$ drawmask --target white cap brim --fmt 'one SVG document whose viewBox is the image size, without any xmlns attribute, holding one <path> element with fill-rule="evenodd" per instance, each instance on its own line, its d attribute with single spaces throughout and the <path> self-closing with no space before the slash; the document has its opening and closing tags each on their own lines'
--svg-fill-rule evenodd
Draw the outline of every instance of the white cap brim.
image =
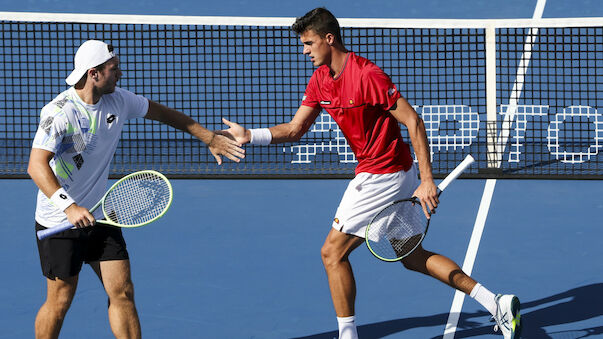
<svg viewBox="0 0 603 339">
<path fill-rule="evenodd" d="M 88 69 L 74 69 L 71 73 L 65 80 L 68 85 L 73 86 L 86 74 L 87 70 Z"/>
</svg>

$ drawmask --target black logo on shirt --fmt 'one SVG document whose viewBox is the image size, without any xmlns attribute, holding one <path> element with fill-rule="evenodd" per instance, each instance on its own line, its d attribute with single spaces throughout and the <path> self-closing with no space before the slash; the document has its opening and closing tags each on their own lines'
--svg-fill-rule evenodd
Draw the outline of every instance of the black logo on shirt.
<svg viewBox="0 0 603 339">
<path fill-rule="evenodd" d="M 67 198 L 67 196 L 66 195 L 61 193 L 60 195 L 59 193 L 59 197 L 64 200 L 68 199 Z"/>
<path fill-rule="evenodd" d="M 46 134 L 50 134 L 54 118 L 53 117 L 49 117 L 45 119 L 40 123 L 40 128 L 44 130 Z"/>
<path fill-rule="evenodd" d="M 63 98 L 54 102 L 54 103 L 57 107 L 62 108 L 64 107 L 68 100 L 68 98 L 67 97 L 63 97 Z"/>
<path fill-rule="evenodd" d="M 73 157 L 73 159 L 75 164 L 78 170 L 81 169 L 82 165 L 83 165 L 84 161 L 83 157 L 79 154 L 78 154 Z"/>
<path fill-rule="evenodd" d="M 112 123 L 116 118 L 114 114 L 110 114 L 107 118 L 107 120 L 106 120 L 108 124 Z"/>
</svg>

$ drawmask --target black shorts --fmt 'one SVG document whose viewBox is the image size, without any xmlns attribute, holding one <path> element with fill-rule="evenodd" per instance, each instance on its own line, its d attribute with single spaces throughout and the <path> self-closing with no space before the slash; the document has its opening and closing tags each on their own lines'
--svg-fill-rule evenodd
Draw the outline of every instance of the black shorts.
<svg viewBox="0 0 603 339">
<path fill-rule="evenodd" d="M 39 241 L 36 236 L 43 275 L 52 280 L 58 277 L 63 280 L 78 275 L 84 262 L 88 263 L 96 261 L 121 260 L 125 260 L 129 259 L 125 241 L 123 237 L 121 228 L 97 224 L 93 226 L 80 229 L 70 229 Z M 36 222 L 35 226 L 36 232 L 46 228 Z"/>
</svg>

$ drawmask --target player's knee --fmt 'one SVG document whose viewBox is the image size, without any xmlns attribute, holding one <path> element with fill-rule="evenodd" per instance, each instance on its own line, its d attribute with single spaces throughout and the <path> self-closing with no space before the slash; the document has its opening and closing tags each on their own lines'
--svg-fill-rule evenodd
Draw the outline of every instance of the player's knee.
<svg viewBox="0 0 603 339">
<path fill-rule="evenodd" d="M 66 293 L 58 293 L 46 299 L 46 305 L 51 309 L 53 313 L 55 313 L 60 317 L 64 317 L 70 307 L 71 303 L 73 299 L 73 296 Z"/>
<path fill-rule="evenodd" d="M 45 304 L 55 312 L 64 315 L 69 308 L 72 302 L 75 292 L 75 287 L 70 285 L 58 286 L 54 285 L 49 287 L 47 296 Z"/>
<path fill-rule="evenodd" d="M 321 251 L 321 258 L 324 266 L 326 267 L 332 264 L 334 255 L 333 254 L 333 247 L 326 243 L 322 246 Z"/>
<path fill-rule="evenodd" d="M 413 271 L 417 271 L 421 272 L 425 271 L 426 261 L 428 257 L 428 252 L 424 250 L 420 245 L 418 248 L 414 250 L 411 254 L 402 260 L 402 263 L 405 268 Z"/>
<path fill-rule="evenodd" d="M 342 261 L 344 261 L 346 256 L 337 248 L 327 243 L 325 243 L 321 249 L 321 256 L 323 264 L 326 268 L 336 265 Z"/>
<path fill-rule="evenodd" d="M 321 249 L 320 254 L 321 254 L 321 258 L 324 264 L 327 261 L 330 256 L 330 252 L 329 247 L 327 244 L 324 244 Z"/>
<path fill-rule="evenodd" d="M 115 304 L 132 303 L 134 300 L 134 290 L 133 285 L 130 281 L 119 286 L 107 289 L 108 299 L 108 305 Z"/>
</svg>

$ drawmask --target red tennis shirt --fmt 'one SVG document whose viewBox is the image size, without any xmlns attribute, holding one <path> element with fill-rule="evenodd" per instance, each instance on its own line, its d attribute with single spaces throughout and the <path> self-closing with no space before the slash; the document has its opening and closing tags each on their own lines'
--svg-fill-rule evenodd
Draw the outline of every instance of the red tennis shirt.
<svg viewBox="0 0 603 339">
<path fill-rule="evenodd" d="M 393 173 L 402 170 L 408 170 L 412 164 L 412 159 L 408 145 L 402 139 L 399 124 L 395 117 L 387 111 L 393 107 L 400 95 L 396 87 L 387 74 L 369 60 L 349 52 L 343 70 L 339 76 L 335 78 L 331 77 L 329 67 L 325 65 L 320 66 L 313 74 L 308 84 L 301 104 L 314 108 L 322 107 L 329 113 L 339 126 L 358 161 L 355 173 L 366 172 L 376 174 Z"/>
</svg>

